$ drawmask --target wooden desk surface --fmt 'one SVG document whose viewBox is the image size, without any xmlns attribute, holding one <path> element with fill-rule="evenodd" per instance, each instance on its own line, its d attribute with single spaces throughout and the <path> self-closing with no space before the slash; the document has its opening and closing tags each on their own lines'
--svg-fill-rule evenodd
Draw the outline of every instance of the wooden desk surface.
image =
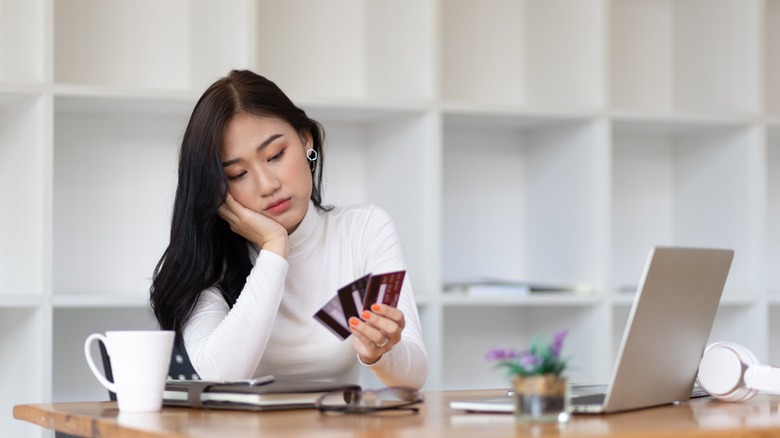
<svg viewBox="0 0 780 438">
<path fill-rule="evenodd" d="M 566 424 L 525 425 L 516 423 L 512 414 L 471 414 L 449 409 L 449 400 L 501 396 L 503 390 L 428 392 L 419 414 L 393 417 L 362 415 L 323 415 L 315 410 L 260 412 L 201 410 L 181 408 L 165 408 L 162 412 L 147 414 L 120 414 L 114 402 L 93 402 L 17 405 L 13 411 L 14 418 L 71 434 L 88 437 L 109 437 L 116 436 L 136 438 L 169 437 L 229 437 L 233 438 L 278 436 L 323 437 L 426 437 L 435 436 L 460 437 L 545 436 L 590 436 L 603 435 L 638 438 L 645 437 L 780 437 L 780 396 L 759 396 L 746 403 L 726 403 L 707 398 L 680 404 L 611 415 L 576 415 Z"/>
</svg>

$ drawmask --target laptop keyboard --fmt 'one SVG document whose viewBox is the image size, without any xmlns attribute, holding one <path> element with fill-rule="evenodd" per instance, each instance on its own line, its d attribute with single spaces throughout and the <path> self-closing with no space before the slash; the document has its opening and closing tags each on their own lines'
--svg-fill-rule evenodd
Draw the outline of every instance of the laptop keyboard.
<svg viewBox="0 0 780 438">
<path fill-rule="evenodd" d="M 590 394 L 572 397 L 570 403 L 573 405 L 598 405 L 603 404 L 606 394 L 601 393 L 597 394 Z"/>
<path fill-rule="evenodd" d="M 594 405 L 600 405 L 604 403 L 606 397 L 606 393 L 594 393 L 590 394 L 585 394 L 571 397 L 570 403 L 573 405 L 583 405 L 587 406 Z M 691 391 L 691 398 L 698 398 L 708 396 L 708 394 L 697 386 Z"/>
</svg>

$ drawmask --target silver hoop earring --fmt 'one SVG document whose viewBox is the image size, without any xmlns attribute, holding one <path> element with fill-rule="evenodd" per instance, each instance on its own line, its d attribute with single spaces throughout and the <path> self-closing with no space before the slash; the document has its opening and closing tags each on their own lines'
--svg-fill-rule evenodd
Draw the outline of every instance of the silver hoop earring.
<svg viewBox="0 0 780 438">
<path fill-rule="evenodd" d="M 316 161 L 318 157 L 318 155 L 317 151 L 312 148 L 311 148 L 306 151 L 306 156 L 309 163 L 312 174 L 313 175 L 315 171 L 316 165 Z"/>
</svg>

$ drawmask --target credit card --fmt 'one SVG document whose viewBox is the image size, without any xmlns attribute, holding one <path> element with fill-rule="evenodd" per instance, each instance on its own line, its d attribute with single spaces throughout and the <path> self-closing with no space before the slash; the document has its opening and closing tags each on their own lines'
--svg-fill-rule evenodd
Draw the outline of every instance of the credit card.
<svg viewBox="0 0 780 438">
<path fill-rule="evenodd" d="M 377 303 L 387 304 L 392 307 L 397 307 L 403 282 L 405 271 L 398 271 L 384 274 L 372 275 L 369 279 L 363 303 L 363 310 L 369 310 L 372 304 Z"/>
<path fill-rule="evenodd" d="M 320 310 L 315 313 L 314 317 L 333 333 L 343 340 L 352 335 L 345 317 L 338 295 L 330 299 Z"/>
<path fill-rule="evenodd" d="M 368 274 L 343 287 L 338 290 L 338 296 L 347 322 L 352 317 L 359 317 L 359 313 L 362 309 L 367 286 L 371 275 Z"/>
</svg>

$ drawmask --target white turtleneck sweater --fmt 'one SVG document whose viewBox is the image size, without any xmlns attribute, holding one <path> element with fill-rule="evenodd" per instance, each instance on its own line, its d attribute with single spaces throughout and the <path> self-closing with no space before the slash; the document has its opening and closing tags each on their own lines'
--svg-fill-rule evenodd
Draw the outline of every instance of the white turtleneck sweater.
<svg viewBox="0 0 780 438">
<path fill-rule="evenodd" d="M 314 314 L 345 285 L 369 273 L 377 274 L 407 269 L 396 228 L 387 213 L 376 206 L 361 206 L 320 211 L 311 202 L 302 222 L 289 237 L 290 250 L 287 260 L 270 251 L 253 252 L 255 264 L 235 305 L 230 309 L 218 290 L 212 287 L 203 292 L 191 316 L 184 326 L 183 340 L 194 367 L 203 380 L 233 380 L 271 374 L 277 377 L 358 383 L 361 364 L 352 346 L 352 337 L 341 340 L 313 318 Z M 403 312 L 406 324 L 401 341 L 369 368 L 384 385 L 421 388 L 427 376 L 428 362 L 412 288 L 407 274 L 403 282 L 398 308 Z"/>
</svg>

